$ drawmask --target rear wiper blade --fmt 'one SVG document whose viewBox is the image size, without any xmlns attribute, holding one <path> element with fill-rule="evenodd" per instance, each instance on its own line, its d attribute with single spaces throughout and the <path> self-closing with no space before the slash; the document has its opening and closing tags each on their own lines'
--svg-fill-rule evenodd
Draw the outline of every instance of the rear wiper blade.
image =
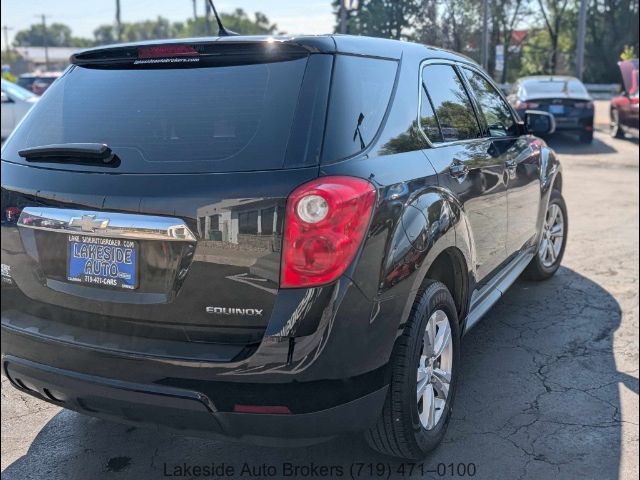
<svg viewBox="0 0 640 480">
<path fill-rule="evenodd" d="M 106 144 L 94 143 L 67 143 L 63 144 L 53 144 L 27 148 L 19 151 L 18 154 L 22 157 L 31 162 L 46 162 L 73 163 L 105 166 L 110 167 L 115 167 L 119 165 L 120 160 Z"/>
</svg>

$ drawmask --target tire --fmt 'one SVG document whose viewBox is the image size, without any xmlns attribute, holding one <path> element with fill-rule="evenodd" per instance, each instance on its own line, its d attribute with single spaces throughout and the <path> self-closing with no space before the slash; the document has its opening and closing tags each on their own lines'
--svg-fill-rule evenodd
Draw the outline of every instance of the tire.
<svg viewBox="0 0 640 480">
<path fill-rule="evenodd" d="M 427 453 L 437 447 L 443 438 L 449 423 L 457 384 L 460 344 L 460 330 L 455 303 L 446 286 L 439 282 L 427 281 L 420 289 L 401 337 L 397 340 L 390 364 L 391 374 L 390 386 L 381 415 L 376 424 L 365 433 L 366 442 L 375 450 L 386 455 L 409 460 L 418 460 L 424 458 Z M 426 343 L 426 329 L 431 320 L 436 323 L 440 319 L 437 330 L 443 337 L 434 334 L 435 341 L 430 344 L 440 345 L 437 340 L 446 337 L 446 327 L 444 322 L 448 323 L 451 342 L 449 347 L 443 350 L 447 352 L 446 362 L 444 352 L 438 361 L 424 360 L 427 355 L 423 355 Z M 430 366 L 422 370 L 421 365 L 432 365 L 435 373 L 450 370 L 450 381 L 446 400 L 440 399 L 443 384 L 437 381 L 438 376 L 428 374 Z M 425 409 L 425 397 L 418 394 L 418 375 L 422 377 L 420 383 L 424 388 L 424 396 L 430 391 L 433 406 L 439 403 L 440 408 Z M 429 429 L 424 426 L 425 421 L 432 424 Z M 433 412 L 432 416 L 427 415 L 429 411 Z M 445 321 L 441 314 L 447 315 Z M 436 379 L 429 382 L 427 378 Z M 421 418 L 421 405 L 423 413 Z"/>
<path fill-rule="evenodd" d="M 624 132 L 619 122 L 619 112 L 616 110 L 610 110 L 610 137 L 621 139 L 625 138 Z"/>
<path fill-rule="evenodd" d="M 548 279 L 554 275 L 561 264 L 566 246 L 568 230 L 569 225 L 567 211 L 565 202 L 561 194 L 558 190 L 553 190 L 551 194 L 545 217 L 543 228 L 536 253 L 534 257 L 523 273 L 523 277 L 530 280 L 540 281 Z M 551 247 L 554 251 L 555 257 L 551 263 L 548 262 L 553 258 L 548 255 L 543 253 L 543 244 L 545 240 L 545 231 L 552 230 L 547 225 L 550 213 L 554 206 L 558 208 L 562 215 L 562 234 L 561 241 L 557 249 L 555 239 L 552 243 Z M 549 241 L 547 236 L 547 242 Z"/>
<path fill-rule="evenodd" d="M 585 144 L 590 144 L 593 142 L 593 138 L 594 136 L 593 131 L 587 131 L 585 132 L 581 132 L 579 138 L 580 143 Z"/>
</svg>

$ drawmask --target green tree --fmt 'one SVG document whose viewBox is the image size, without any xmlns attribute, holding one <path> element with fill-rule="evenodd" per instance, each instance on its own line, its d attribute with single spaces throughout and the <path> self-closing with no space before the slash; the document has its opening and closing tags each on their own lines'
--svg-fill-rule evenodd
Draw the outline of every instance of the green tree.
<svg viewBox="0 0 640 480">
<path fill-rule="evenodd" d="M 620 60 L 622 61 L 626 61 L 638 58 L 638 54 L 636 53 L 635 48 L 629 45 L 625 45 L 624 49 L 623 50 L 620 55 Z"/>
<path fill-rule="evenodd" d="M 413 27 L 417 14 L 421 12 L 422 4 L 421 0 L 360 0 L 355 11 L 351 12 L 348 21 L 348 32 L 353 34 L 396 39 L 406 39 L 411 37 L 409 30 Z M 340 11 L 340 2 L 335 0 L 333 4 L 337 20 L 336 31 L 339 31 Z"/>
<path fill-rule="evenodd" d="M 537 0 L 538 5 L 549 37 L 549 44 L 550 50 L 547 62 L 547 67 L 548 73 L 555 74 L 557 71 L 560 40 L 562 33 L 571 28 L 575 23 L 568 20 L 571 12 L 577 11 L 577 5 L 575 0 Z M 574 26 L 573 31 L 576 31 Z"/>
<path fill-rule="evenodd" d="M 584 75 L 586 80 L 597 83 L 620 83 L 619 69 L 616 64 L 619 59 L 618 54 L 623 51 L 626 45 L 638 47 L 639 23 L 639 0 L 590 0 L 587 18 L 587 27 L 585 69 Z"/>
<path fill-rule="evenodd" d="M 56 47 L 77 47 L 79 48 L 91 46 L 92 40 L 72 36 L 72 32 L 69 26 L 61 23 L 53 23 L 46 28 L 46 38 L 44 27 L 41 23 L 31 25 L 28 29 L 18 31 L 15 36 L 14 41 L 14 46 L 41 46 L 45 45 L 45 38 L 47 46 Z"/>
<path fill-rule="evenodd" d="M 208 19 L 202 16 L 195 19 L 190 19 L 185 22 L 172 22 L 162 17 L 152 20 L 122 24 L 122 42 L 131 42 L 157 39 L 194 37 L 205 36 L 216 33 L 217 28 L 214 17 L 211 15 Z M 245 35 L 266 34 L 277 34 L 277 25 L 270 22 L 267 16 L 260 12 L 256 12 L 252 20 L 243 9 L 237 9 L 230 13 L 221 13 L 221 19 L 225 28 Z M 118 43 L 117 29 L 114 25 L 107 24 L 97 27 L 94 31 L 95 42 L 100 45 Z"/>
</svg>

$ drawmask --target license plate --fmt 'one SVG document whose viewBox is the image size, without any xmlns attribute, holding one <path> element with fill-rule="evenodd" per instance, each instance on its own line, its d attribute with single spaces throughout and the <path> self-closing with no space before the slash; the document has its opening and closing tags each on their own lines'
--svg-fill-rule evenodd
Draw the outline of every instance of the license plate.
<svg viewBox="0 0 640 480">
<path fill-rule="evenodd" d="M 549 108 L 549 112 L 555 115 L 558 114 L 563 114 L 565 113 L 565 109 L 564 105 L 550 105 Z"/>
<path fill-rule="evenodd" d="M 131 290 L 137 288 L 137 268 L 138 250 L 136 242 L 129 240 L 116 239 L 79 235 L 68 235 L 68 264 L 67 277 L 68 281 L 87 285 L 109 287 Z"/>
</svg>

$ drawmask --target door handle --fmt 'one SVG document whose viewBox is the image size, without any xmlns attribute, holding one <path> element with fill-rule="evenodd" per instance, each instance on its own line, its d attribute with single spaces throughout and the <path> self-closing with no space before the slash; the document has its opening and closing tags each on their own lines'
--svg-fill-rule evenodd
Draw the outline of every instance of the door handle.
<svg viewBox="0 0 640 480">
<path fill-rule="evenodd" d="M 469 172 L 469 167 L 465 164 L 456 162 L 449 167 L 449 172 L 452 177 L 457 178 L 463 177 L 467 175 Z"/>
</svg>

